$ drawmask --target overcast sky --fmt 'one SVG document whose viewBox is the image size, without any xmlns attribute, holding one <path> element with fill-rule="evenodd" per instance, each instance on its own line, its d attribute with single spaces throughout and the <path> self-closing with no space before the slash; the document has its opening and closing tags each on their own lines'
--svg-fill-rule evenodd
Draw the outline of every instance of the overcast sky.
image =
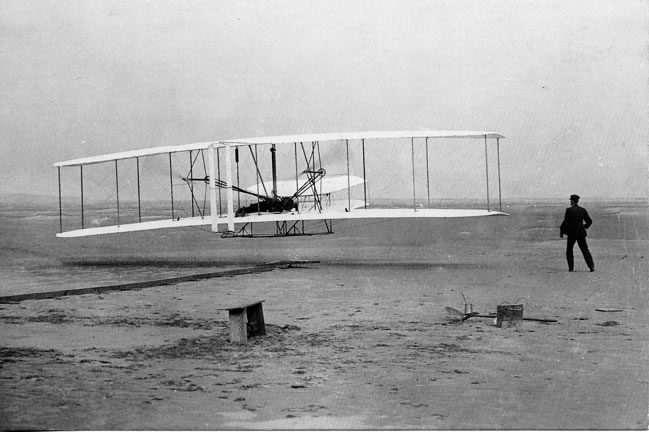
<svg viewBox="0 0 649 432">
<path fill-rule="evenodd" d="M 504 198 L 565 198 L 573 192 L 589 198 L 624 198 L 647 197 L 649 125 L 649 2 L 640 0 L 478 1 L 271 1 L 48 1 L 0 0 L 0 193 L 15 192 L 57 194 L 55 161 L 132 149 L 227 138 L 301 133 L 399 129 L 494 130 L 508 137 L 501 142 Z"/>
</svg>

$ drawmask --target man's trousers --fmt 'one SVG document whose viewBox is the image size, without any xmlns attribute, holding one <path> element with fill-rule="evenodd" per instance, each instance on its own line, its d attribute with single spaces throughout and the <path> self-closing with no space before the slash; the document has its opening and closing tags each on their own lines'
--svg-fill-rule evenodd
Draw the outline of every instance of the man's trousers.
<svg viewBox="0 0 649 432">
<path fill-rule="evenodd" d="M 594 270 L 594 262 L 588 247 L 587 242 L 585 236 L 568 236 L 567 241 L 566 257 L 567 259 L 569 270 L 572 271 L 574 270 L 574 261 L 573 250 L 575 242 L 577 243 L 583 255 L 587 265 L 589 269 Z"/>
</svg>

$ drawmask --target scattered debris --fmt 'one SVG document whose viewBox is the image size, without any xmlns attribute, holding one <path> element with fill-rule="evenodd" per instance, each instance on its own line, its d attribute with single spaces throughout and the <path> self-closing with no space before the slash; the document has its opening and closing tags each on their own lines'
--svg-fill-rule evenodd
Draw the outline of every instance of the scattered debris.
<svg viewBox="0 0 649 432">
<path fill-rule="evenodd" d="M 604 326 L 615 326 L 620 325 L 620 323 L 616 321 L 608 321 L 601 323 L 595 325 Z"/>
<path fill-rule="evenodd" d="M 497 311 L 496 326 L 501 328 L 503 321 L 508 322 L 510 326 L 515 322 L 523 319 L 524 304 L 508 304 L 503 303 L 497 307 Z"/>
<path fill-rule="evenodd" d="M 477 312 L 471 312 L 466 314 L 454 308 L 450 307 L 445 307 L 445 309 L 449 314 L 461 317 L 461 321 L 464 321 L 468 319 L 473 317 L 480 318 L 486 318 L 497 319 L 498 314 L 481 314 Z M 521 320 L 528 321 L 534 321 L 546 323 L 555 323 L 559 321 L 555 319 L 537 318 L 529 317 L 525 317 Z"/>
</svg>

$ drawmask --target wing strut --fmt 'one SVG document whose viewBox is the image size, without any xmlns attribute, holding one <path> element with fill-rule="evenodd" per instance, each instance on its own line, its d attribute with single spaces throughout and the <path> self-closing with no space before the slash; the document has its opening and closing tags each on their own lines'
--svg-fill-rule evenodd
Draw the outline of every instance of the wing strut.
<svg viewBox="0 0 649 432">
<path fill-rule="evenodd" d="M 230 143 L 225 143 L 226 182 L 228 187 L 226 192 L 227 206 L 227 223 L 229 232 L 234 232 L 234 215 L 233 200 L 232 177 L 231 145 Z"/>
<path fill-rule="evenodd" d="M 346 151 L 347 173 L 347 182 L 348 186 L 347 190 L 348 196 L 348 211 L 351 211 L 351 190 L 350 179 L 349 158 L 349 140 L 345 139 L 346 145 Z"/>
<path fill-rule="evenodd" d="M 429 153 L 428 138 L 427 136 L 425 140 L 426 160 L 426 174 L 427 182 L 426 180 L 427 188 L 427 200 L 428 208 L 430 208 L 430 185 L 429 164 Z"/>
<path fill-rule="evenodd" d="M 80 186 L 81 192 L 80 190 L 81 200 L 81 228 L 83 229 L 85 228 L 84 223 L 84 198 L 83 177 L 83 165 L 80 165 Z"/>
<path fill-rule="evenodd" d="M 137 180 L 138 202 L 138 222 L 142 222 L 141 211 L 141 197 L 140 176 L 140 172 L 139 157 L 136 157 L 136 162 Z"/>
<path fill-rule="evenodd" d="M 299 176 L 298 171 L 297 150 L 297 142 L 294 142 L 294 150 L 295 170 L 296 190 L 299 189 Z M 296 197 L 295 204 L 298 214 L 300 213 L 299 197 Z"/>
<path fill-rule="evenodd" d="M 216 190 L 217 184 L 213 181 L 209 181 L 210 197 L 210 205 L 211 227 L 211 232 L 218 232 L 218 227 L 217 221 L 218 215 L 216 209 Z M 215 149 L 213 144 L 210 144 L 208 151 L 208 160 L 209 174 L 210 178 L 215 178 Z"/>
<path fill-rule="evenodd" d="M 501 180 L 500 163 L 500 159 L 499 142 L 500 138 L 496 138 L 497 150 L 498 171 L 498 179 L 499 199 L 499 211 L 503 212 L 502 211 L 502 203 L 501 184 Z"/>
<path fill-rule="evenodd" d="M 362 151 L 363 171 L 363 177 L 364 183 L 363 181 L 364 191 L 364 207 L 366 210 L 367 206 L 367 191 L 366 172 L 365 151 L 365 139 L 362 139 Z"/>
<path fill-rule="evenodd" d="M 487 203 L 487 211 L 490 211 L 489 188 L 489 179 L 488 160 L 487 139 L 487 135 L 484 135 L 485 158 L 486 176 L 486 181 Z"/>
<path fill-rule="evenodd" d="M 276 149 L 275 144 L 272 144 L 270 151 L 271 153 L 272 175 L 273 188 L 272 189 L 272 196 L 273 198 L 277 198 L 277 179 L 276 158 Z"/>
<path fill-rule="evenodd" d="M 194 217 L 195 216 L 194 211 L 194 202 L 196 201 L 194 195 L 193 187 L 193 183 L 190 182 L 189 185 L 190 192 L 192 200 L 191 203 L 192 207 L 191 211 L 192 213 L 192 217 Z M 192 152 L 193 151 L 189 150 L 189 158 L 190 168 L 189 177 L 193 179 L 193 166 L 194 162 L 192 158 Z M 199 210 L 200 212 L 200 207 Z"/>
<path fill-rule="evenodd" d="M 117 214 L 117 224 L 119 227 L 120 223 L 120 216 L 119 195 L 119 190 L 118 169 L 118 162 L 116 158 L 115 163 L 115 174 L 116 190 L 116 194 Z"/>
<path fill-rule="evenodd" d="M 172 215 L 172 220 L 175 219 L 174 203 L 173 190 L 173 185 L 172 164 L 172 153 L 170 152 L 168 153 L 169 157 L 169 165 L 170 185 L 171 209 Z"/>
<path fill-rule="evenodd" d="M 240 176 L 239 155 L 239 148 L 235 146 L 234 152 L 236 169 L 237 187 L 237 208 L 241 208 L 240 195 Z"/>
<path fill-rule="evenodd" d="M 216 151 L 217 172 L 218 177 L 216 178 L 220 178 L 221 173 L 220 158 L 220 148 L 217 148 Z M 218 213 L 220 216 L 222 213 L 222 201 L 221 188 L 218 189 L 218 194 L 219 198 L 218 200 L 219 204 L 219 208 Z M 205 163 L 203 159 L 203 164 Z"/>
<path fill-rule="evenodd" d="M 416 213 L 417 210 L 416 205 L 416 193 L 415 172 L 414 151 L 414 137 L 411 137 L 411 161 L 412 165 L 413 183 L 413 209 Z"/>
<path fill-rule="evenodd" d="M 316 141 L 318 156 L 318 163 L 321 170 L 322 168 L 322 161 L 321 156 L 320 145 L 319 141 Z M 320 192 L 322 189 L 322 184 L 321 177 L 319 183 L 320 188 Z"/>
<path fill-rule="evenodd" d="M 57 167 L 58 175 L 58 182 L 59 202 L 59 212 L 60 230 L 61 234 L 63 232 L 62 211 L 62 206 L 61 185 L 61 171 L 60 167 Z"/>
<path fill-rule="evenodd" d="M 257 213 L 259 216 L 260 212 L 260 208 L 259 183 L 261 182 L 265 192 L 266 196 L 268 195 L 266 188 L 260 173 L 257 158 L 258 155 L 257 146 L 255 146 L 255 151 L 253 157 L 257 174 Z M 249 146 L 251 153 L 252 155 L 252 148 Z"/>
</svg>

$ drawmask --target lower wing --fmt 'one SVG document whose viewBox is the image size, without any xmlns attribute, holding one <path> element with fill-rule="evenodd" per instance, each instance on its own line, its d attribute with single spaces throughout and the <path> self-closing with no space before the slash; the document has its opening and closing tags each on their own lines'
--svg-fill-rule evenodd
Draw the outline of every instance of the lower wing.
<svg viewBox="0 0 649 432">
<path fill-rule="evenodd" d="M 345 207 L 345 201 L 322 211 L 270 213 L 256 213 L 234 218 L 235 224 L 302 221 L 357 219 L 399 219 L 422 218 L 455 218 L 497 216 L 507 216 L 507 213 L 478 209 L 388 209 L 374 208 L 370 209 L 354 207 L 360 203 L 355 200 L 349 208 Z M 141 231 L 168 228 L 180 228 L 205 225 L 211 225 L 211 216 L 159 220 L 119 225 L 88 228 L 58 233 L 56 237 L 67 238 Z M 228 224 L 226 215 L 218 217 L 218 224 Z"/>
</svg>

